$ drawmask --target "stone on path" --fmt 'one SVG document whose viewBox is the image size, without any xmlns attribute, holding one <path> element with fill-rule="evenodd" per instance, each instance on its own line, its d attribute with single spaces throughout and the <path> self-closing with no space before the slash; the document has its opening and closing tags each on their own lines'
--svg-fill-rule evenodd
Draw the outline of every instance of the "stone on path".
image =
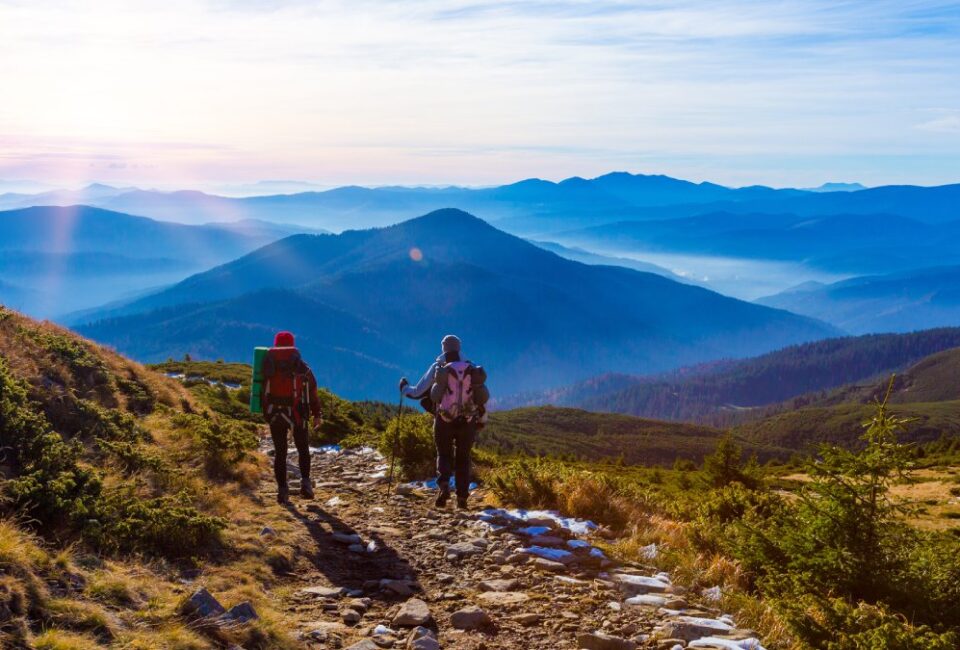
<svg viewBox="0 0 960 650">
<path fill-rule="evenodd" d="M 364 639 L 354 644 L 347 647 L 346 650 L 381 650 L 378 645 L 369 639 Z"/>
<path fill-rule="evenodd" d="M 636 650 L 637 644 L 632 641 L 598 632 L 580 634 L 577 639 L 578 643 L 578 647 L 584 650 Z"/>
<path fill-rule="evenodd" d="M 720 620 L 687 616 L 681 616 L 674 620 L 667 621 L 660 629 L 663 636 L 683 639 L 688 642 L 708 636 L 719 634 L 728 634 L 735 630 L 732 626 Z"/>
<path fill-rule="evenodd" d="M 480 591 L 491 592 L 509 592 L 516 591 L 520 585 L 518 580 L 514 579 L 493 579 L 481 582 L 479 585 Z"/>
<path fill-rule="evenodd" d="M 470 605 L 452 613 L 450 621 L 452 626 L 457 629 L 468 630 L 472 630 L 480 628 L 490 624 L 491 620 L 484 610 L 474 605 Z"/>
<path fill-rule="evenodd" d="M 542 558 L 536 558 L 533 563 L 533 566 L 538 569 L 550 572 L 557 573 L 566 572 L 566 566 L 562 563 Z"/>
<path fill-rule="evenodd" d="M 543 617 L 539 614 L 535 613 L 526 613 L 518 616 L 513 619 L 523 626 L 530 626 L 539 624 L 542 620 Z"/>
<path fill-rule="evenodd" d="M 407 580 L 382 579 L 379 584 L 381 590 L 388 591 L 402 597 L 407 597 L 413 594 L 413 590 Z"/>
<path fill-rule="evenodd" d="M 406 649 L 410 650 L 440 650 L 441 647 L 433 631 L 424 627 L 416 627 L 411 632 L 407 639 Z"/>
<path fill-rule="evenodd" d="M 507 606 L 514 605 L 525 602 L 530 599 L 526 593 L 520 592 L 504 592 L 490 591 L 479 595 L 476 597 L 487 605 L 496 606 Z"/>
<path fill-rule="evenodd" d="M 457 559 L 482 554 L 484 550 L 483 548 L 470 542 L 460 542 L 449 546 L 448 545 L 446 552 L 447 557 L 452 556 Z"/>
<path fill-rule="evenodd" d="M 343 596 L 346 590 L 342 587 L 315 586 L 302 589 L 297 592 L 298 594 L 323 598 L 339 598 Z"/>
<path fill-rule="evenodd" d="M 392 620 L 391 624 L 395 627 L 415 627 L 428 625 L 432 620 L 432 615 L 426 603 L 422 600 L 415 598 L 411 598 L 401 605 L 400 609 Z"/>
</svg>

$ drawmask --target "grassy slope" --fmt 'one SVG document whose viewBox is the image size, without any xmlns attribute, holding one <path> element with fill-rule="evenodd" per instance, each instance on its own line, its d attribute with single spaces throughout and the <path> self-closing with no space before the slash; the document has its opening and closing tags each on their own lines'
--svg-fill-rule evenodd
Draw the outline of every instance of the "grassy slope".
<svg viewBox="0 0 960 650">
<path fill-rule="evenodd" d="M 0 647 L 83 649 L 97 647 L 203 649 L 238 643 L 248 648 L 295 647 L 288 622 L 272 607 L 266 591 L 278 580 L 269 564 L 293 554 L 288 542 L 263 540 L 258 534 L 262 525 L 282 520 L 260 502 L 254 488 L 262 472 L 262 458 L 252 453 L 257 441 L 256 426 L 219 415 L 180 384 L 48 323 L 38 323 L 0 307 L 0 444 L 8 447 L 0 475 Z M 228 607 L 249 599 L 261 616 L 255 624 L 230 631 L 203 630 L 190 625 L 178 610 L 186 594 L 203 584 Z M 47 478 L 55 468 L 60 480 L 42 482 L 31 501 L 24 501 L 32 475 Z M 30 449 L 56 449 L 55 457 L 37 461 Z M 56 493 L 72 497 L 53 502 Z M 45 432 L 23 445 L 28 435 Z M 80 476 L 88 487 L 79 490 Z"/>
<path fill-rule="evenodd" d="M 735 433 L 757 444 L 766 444 L 806 450 L 816 442 L 831 442 L 848 445 L 856 443 L 862 431 L 862 425 L 870 416 L 874 401 L 882 398 L 888 388 L 888 380 L 844 387 L 823 396 L 812 396 L 779 406 L 766 418 L 734 427 Z M 891 396 L 892 412 L 911 419 L 901 437 L 905 441 L 922 443 L 960 435 L 960 348 L 955 348 L 925 358 L 895 378 Z"/>
<path fill-rule="evenodd" d="M 505 453 L 563 456 L 586 460 L 621 459 L 628 464 L 669 465 L 678 457 L 700 461 L 715 448 L 720 431 L 710 427 L 637 418 L 631 416 L 591 412 L 569 408 L 545 407 L 530 407 L 492 413 L 489 424 L 480 437 L 480 445 Z M 761 459 L 789 455 L 789 450 L 747 443 L 747 452 L 758 454 Z"/>
</svg>

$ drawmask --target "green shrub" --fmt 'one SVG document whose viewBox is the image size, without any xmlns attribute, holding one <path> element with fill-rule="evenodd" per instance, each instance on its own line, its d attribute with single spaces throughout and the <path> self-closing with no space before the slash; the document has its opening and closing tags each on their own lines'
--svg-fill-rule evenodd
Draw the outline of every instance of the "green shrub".
<svg viewBox="0 0 960 650">
<path fill-rule="evenodd" d="M 703 469 L 704 477 L 709 485 L 716 488 L 720 488 L 735 483 L 740 483 L 749 487 L 755 487 L 758 482 L 754 469 L 757 463 L 754 458 L 746 466 L 742 461 L 743 450 L 741 446 L 737 443 L 729 432 L 721 438 L 714 453 L 704 458 Z"/>
<path fill-rule="evenodd" d="M 878 404 L 875 417 L 866 425 L 863 450 L 856 452 L 832 446 L 821 447 L 820 458 L 807 465 L 811 480 L 802 486 L 795 500 L 754 504 L 742 498 L 724 500 L 725 512 L 713 519 L 734 522 L 724 533 L 725 550 L 737 557 L 756 578 L 761 593 L 776 602 L 796 635 L 813 646 L 834 648 L 941 647 L 938 640 L 951 626 L 956 633 L 960 614 L 960 545 L 952 535 L 919 532 L 904 521 L 905 508 L 890 498 L 889 489 L 909 467 L 910 449 L 896 441 L 896 433 L 904 422 L 889 413 L 885 402 Z M 882 631 L 870 632 L 872 625 L 858 623 L 865 612 L 878 619 Z M 933 632 L 897 622 L 897 615 L 920 625 L 930 625 Z M 883 637 L 888 634 L 891 645 L 869 645 Z M 921 638 L 932 645 L 909 645 Z"/>
<path fill-rule="evenodd" d="M 401 477 L 407 480 L 423 479 L 435 475 L 436 450 L 433 433 L 433 418 L 428 414 L 405 414 L 401 420 L 395 418 L 388 423 L 379 440 L 378 449 L 387 459 L 395 457 Z M 398 436 L 398 421 L 400 425 Z"/>
<path fill-rule="evenodd" d="M 175 426 L 190 435 L 203 453 L 205 467 L 209 475 L 216 478 L 232 478 L 238 464 L 249 457 L 251 452 L 257 448 L 259 441 L 259 431 L 256 425 L 204 414 L 178 413 L 171 418 Z"/>
</svg>

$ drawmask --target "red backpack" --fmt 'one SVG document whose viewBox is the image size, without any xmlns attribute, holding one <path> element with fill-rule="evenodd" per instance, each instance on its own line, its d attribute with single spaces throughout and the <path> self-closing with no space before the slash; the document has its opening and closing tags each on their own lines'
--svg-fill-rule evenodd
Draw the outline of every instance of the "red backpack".
<svg viewBox="0 0 960 650">
<path fill-rule="evenodd" d="M 268 419 L 272 420 L 275 415 L 285 418 L 292 425 L 299 425 L 309 414 L 309 382 L 307 378 L 307 369 L 297 348 L 293 347 L 271 347 L 263 363 L 263 410 Z"/>
</svg>

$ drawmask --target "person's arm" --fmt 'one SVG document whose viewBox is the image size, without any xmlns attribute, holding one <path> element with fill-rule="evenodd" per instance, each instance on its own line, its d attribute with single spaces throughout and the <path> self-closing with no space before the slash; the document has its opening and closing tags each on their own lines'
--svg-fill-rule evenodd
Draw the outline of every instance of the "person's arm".
<svg viewBox="0 0 960 650">
<path fill-rule="evenodd" d="M 431 387 L 434 382 L 434 379 L 437 368 L 437 363 L 433 363 L 416 385 L 407 385 L 402 392 L 405 397 L 418 400 L 428 395 Z"/>
</svg>

